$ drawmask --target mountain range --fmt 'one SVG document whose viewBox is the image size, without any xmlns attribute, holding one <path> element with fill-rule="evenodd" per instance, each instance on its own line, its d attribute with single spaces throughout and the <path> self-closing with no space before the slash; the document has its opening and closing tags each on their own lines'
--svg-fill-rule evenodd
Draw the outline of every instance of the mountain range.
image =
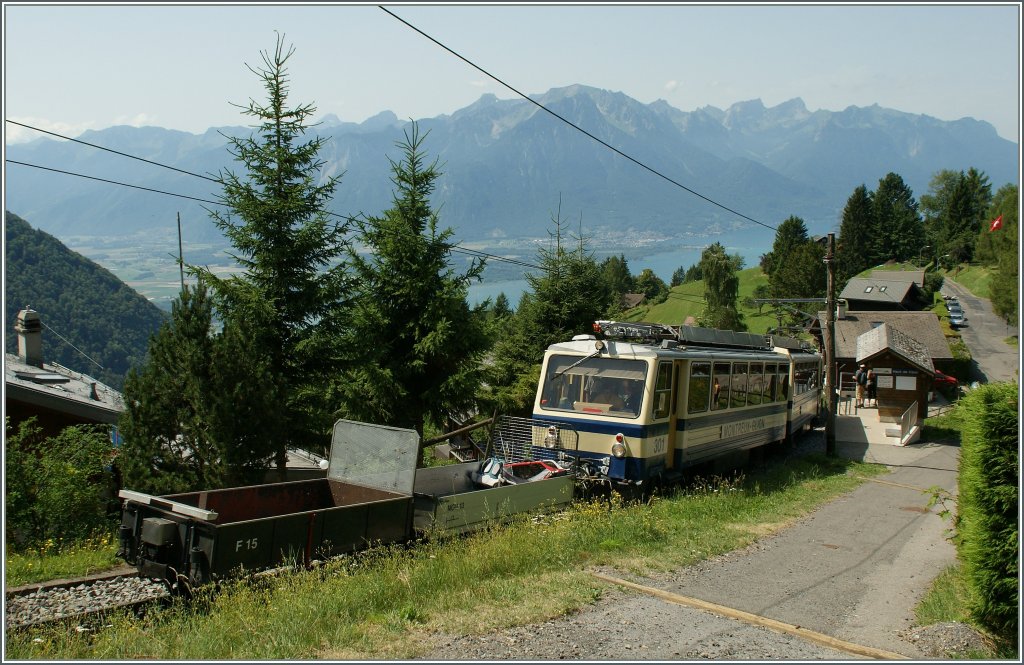
<svg viewBox="0 0 1024 665">
<path fill-rule="evenodd" d="M 873 190 L 890 171 L 900 175 L 919 200 L 937 171 L 976 168 L 988 176 L 994 189 L 1018 179 L 1018 144 L 999 137 L 990 124 L 967 117 L 953 122 L 876 106 L 812 111 L 798 98 L 767 109 L 759 99 L 737 103 L 724 110 L 709 106 L 685 113 L 660 100 L 646 105 L 623 94 L 575 84 L 523 99 L 501 100 L 490 94 L 451 114 L 418 120 L 428 160 L 437 159 L 441 173 L 433 199 L 442 225 L 454 227 L 457 240 L 499 243 L 502 239 L 546 236 L 557 213 L 589 235 L 611 238 L 645 234 L 698 241 L 739 235 L 770 247 L 774 227 L 793 214 L 804 219 L 812 235 L 836 231 L 843 206 L 858 185 Z M 179 212 L 185 238 L 195 241 L 222 241 L 204 208 L 216 207 L 219 185 L 183 171 L 214 177 L 223 169 L 242 171 L 229 153 L 226 136 L 250 136 L 250 127 L 215 127 L 200 135 L 160 128 L 120 126 L 81 134 L 79 140 L 150 161 L 143 162 L 74 142 L 48 138 L 7 146 L 6 207 L 56 237 L 150 235 L 156 228 L 173 228 Z M 397 146 L 409 123 L 387 110 L 361 123 L 342 122 L 334 116 L 324 116 L 312 131 L 328 140 L 320 155 L 325 175 L 343 175 L 330 209 L 340 215 L 379 214 L 390 206 L 393 192 L 389 160 L 402 159 Z M 54 169 L 90 176 L 81 178 L 44 169 Z M 127 188 L 97 179 L 134 185 Z"/>
</svg>

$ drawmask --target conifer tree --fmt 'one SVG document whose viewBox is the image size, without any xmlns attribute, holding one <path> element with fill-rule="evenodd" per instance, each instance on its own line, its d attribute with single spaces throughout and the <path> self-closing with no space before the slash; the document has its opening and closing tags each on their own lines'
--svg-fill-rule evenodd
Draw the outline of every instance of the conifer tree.
<svg viewBox="0 0 1024 665">
<path fill-rule="evenodd" d="M 866 186 L 860 185 L 851 195 L 847 202 L 842 215 L 836 252 L 837 270 L 838 280 L 843 283 L 854 277 L 872 265 L 872 236 L 875 232 L 875 223 L 871 195 Z"/>
<path fill-rule="evenodd" d="M 872 244 L 871 261 L 870 265 L 882 264 L 889 260 L 904 261 L 918 256 L 920 248 L 925 244 L 923 223 L 918 210 L 918 204 L 912 192 L 899 175 L 890 173 L 879 181 L 878 189 L 871 196 L 875 233 Z"/>
<path fill-rule="evenodd" d="M 472 408 L 480 379 L 482 357 L 489 345 L 484 304 L 471 309 L 467 303 L 468 285 L 482 274 L 483 262 L 474 261 L 463 274 L 451 268 L 452 229 L 439 229 L 439 214 L 432 208 L 430 198 L 440 173 L 436 162 L 426 163 L 423 145 L 426 134 L 421 135 L 415 122 L 397 145 L 404 152 L 401 162 L 390 160 L 394 187 L 393 206 L 378 217 L 371 217 L 359 223 L 358 243 L 371 251 L 364 256 L 351 249 L 350 258 L 358 286 L 348 344 L 358 358 L 336 387 L 345 417 L 414 429 L 422 435 L 427 421 L 441 428 L 452 414 L 464 415 Z"/>
<path fill-rule="evenodd" d="M 527 415 L 532 408 L 544 351 L 553 343 L 570 339 L 575 335 L 591 331 L 593 322 L 602 318 L 609 306 L 611 297 L 600 268 L 587 246 L 586 240 L 581 233 L 574 249 L 567 246 L 567 230 L 560 209 L 552 219 L 551 247 L 538 250 L 538 261 L 542 270 L 526 275 L 530 288 L 523 295 L 515 313 L 495 347 L 487 374 L 487 388 L 481 398 L 490 407 L 505 413 Z"/>
<path fill-rule="evenodd" d="M 263 68 L 249 68 L 261 79 L 268 98 L 264 104 L 251 100 L 242 113 L 256 119 L 258 134 L 247 138 L 229 138 L 231 153 L 245 170 L 241 175 L 226 171 L 221 174 L 223 189 L 220 199 L 230 212 L 212 211 L 213 220 L 235 248 L 232 256 L 243 270 L 230 277 L 219 277 L 207 269 L 190 266 L 190 271 L 208 280 L 222 319 L 246 322 L 258 354 L 269 361 L 272 384 L 265 387 L 280 396 L 276 420 L 265 434 L 277 442 L 275 462 L 283 478 L 287 448 L 324 449 L 331 425 L 331 409 L 324 404 L 325 386 L 344 360 L 337 350 L 337 331 L 344 329 L 348 285 L 343 261 L 348 227 L 326 211 L 339 178 L 321 174 L 323 162 L 317 157 L 325 141 L 319 137 L 301 142 L 315 108 L 312 104 L 289 106 L 287 64 L 294 52 L 279 35 L 273 52 L 262 52 Z"/>
<path fill-rule="evenodd" d="M 266 434 L 276 418 L 276 396 L 265 359 L 253 349 L 249 333 L 234 322 L 227 322 L 222 333 L 213 332 L 213 307 L 203 281 L 193 287 L 186 287 L 172 306 L 171 319 L 151 338 L 146 363 L 130 371 L 124 389 L 126 409 L 118 425 L 124 440 L 118 460 L 125 487 L 160 494 L 221 487 L 259 481 L 274 453 L 276 442 Z"/>
</svg>

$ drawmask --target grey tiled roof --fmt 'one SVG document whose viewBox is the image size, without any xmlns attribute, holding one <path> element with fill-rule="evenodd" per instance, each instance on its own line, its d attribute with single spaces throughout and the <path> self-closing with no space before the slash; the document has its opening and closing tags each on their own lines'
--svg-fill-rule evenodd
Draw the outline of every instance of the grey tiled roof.
<svg viewBox="0 0 1024 665">
<path fill-rule="evenodd" d="M 858 363 L 868 360 L 887 350 L 896 354 L 913 364 L 930 372 L 934 372 L 934 364 L 926 346 L 890 324 L 887 323 L 861 334 L 857 339 L 857 350 L 855 358 Z"/>
<path fill-rule="evenodd" d="M 882 303 L 902 303 L 915 287 L 912 281 L 902 280 L 883 280 L 873 277 L 869 278 L 851 278 L 838 297 L 849 300 L 872 301 Z"/>
<path fill-rule="evenodd" d="M 885 324 L 889 324 L 908 335 L 925 346 L 931 359 L 935 361 L 953 360 L 953 356 L 936 314 L 930 311 L 848 311 L 844 319 L 835 320 L 836 336 L 836 358 L 855 358 L 857 354 L 857 339 L 861 334 Z M 818 311 L 818 321 L 824 337 L 827 337 L 826 316 L 825 311 Z"/>
<path fill-rule="evenodd" d="M 46 363 L 39 367 L 27 364 L 17 355 L 7 353 L 5 359 L 4 366 L 6 397 L 100 422 L 114 423 L 125 408 L 122 394 L 87 375 L 69 369 L 61 365 Z"/>
<path fill-rule="evenodd" d="M 925 271 L 886 271 L 878 270 L 871 273 L 871 279 L 887 281 L 904 281 L 913 282 L 923 288 Z"/>
</svg>

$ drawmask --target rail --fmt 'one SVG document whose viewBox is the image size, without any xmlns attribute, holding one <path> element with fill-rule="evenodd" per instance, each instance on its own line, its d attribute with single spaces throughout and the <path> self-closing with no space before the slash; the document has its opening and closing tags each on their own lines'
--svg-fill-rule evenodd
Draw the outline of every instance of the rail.
<svg viewBox="0 0 1024 665">
<path fill-rule="evenodd" d="M 899 418 L 900 430 L 900 438 L 901 446 L 908 436 L 918 424 L 918 404 L 916 400 Z"/>
</svg>

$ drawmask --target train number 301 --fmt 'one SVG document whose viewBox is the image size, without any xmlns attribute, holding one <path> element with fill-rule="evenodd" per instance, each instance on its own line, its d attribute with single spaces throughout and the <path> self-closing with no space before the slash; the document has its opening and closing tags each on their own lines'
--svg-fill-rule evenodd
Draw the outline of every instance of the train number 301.
<svg viewBox="0 0 1024 665">
<path fill-rule="evenodd" d="M 653 450 L 653 454 L 657 455 L 660 454 L 664 454 L 666 450 L 667 437 L 662 436 L 654 439 L 652 443 Z"/>
</svg>

